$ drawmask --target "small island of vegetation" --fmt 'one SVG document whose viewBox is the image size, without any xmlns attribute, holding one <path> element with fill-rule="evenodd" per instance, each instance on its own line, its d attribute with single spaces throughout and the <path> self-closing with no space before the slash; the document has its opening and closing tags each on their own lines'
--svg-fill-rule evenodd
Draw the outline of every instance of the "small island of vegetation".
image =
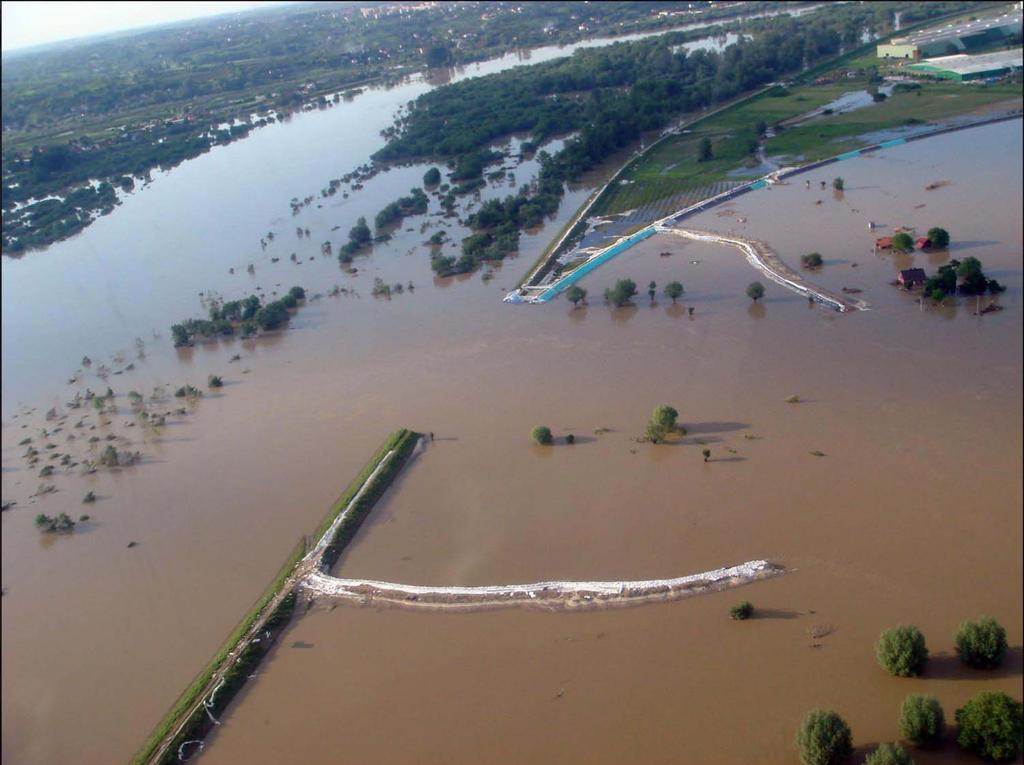
<svg viewBox="0 0 1024 765">
<path fill-rule="evenodd" d="M 269 331 L 279 328 L 290 319 L 290 309 L 296 308 L 299 302 L 305 299 L 305 289 L 296 285 L 280 299 L 264 304 L 259 296 L 251 295 L 243 299 L 224 302 L 216 301 L 209 308 L 209 319 L 187 319 L 170 327 L 174 347 L 184 347 L 192 345 L 196 337 L 207 339 L 233 335 L 237 332 L 244 338 L 253 336 L 262 331 Z"/>
</svg>

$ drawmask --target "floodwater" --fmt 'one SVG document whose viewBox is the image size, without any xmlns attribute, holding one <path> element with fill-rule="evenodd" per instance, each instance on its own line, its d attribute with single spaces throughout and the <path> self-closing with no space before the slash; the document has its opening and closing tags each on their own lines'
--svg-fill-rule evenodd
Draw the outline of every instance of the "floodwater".
<svg viewBox="0 0 1024 765">
<path fill-rule="evenodd" d="M 896 737 L 897 704 L 906 692 L 926 690 L 952 709 L 982 687 L 1021 692 L 1021 337 L 1020 122 L 939 137 L 840 165 L 848 191 L 839 199 L 794 184 L 747 195 L 733 206 L 747 224 L 709 212 L 692 225 L 735 230 L 770 241 L 793 264 L 806 249 L 824 253 L 823 284 L 863 287 L 872 313 L 834 316 L 769 283 L 764 303 L 752 307 L 741 293 L 754 274 L 736 252 L 658 236 L 587 277 L 591 306 L 505 306 L 499 301 L 600 178 L 568 193 L 561 211 L 493 275 L 434 280 L 423 241 L 445 221 L 433 216 L 410 218 L 350 276 L 318 248 L 419 182 L 424 166 L 380 174 L 349 199 L 319 200 L 292 218 L 288 205 L 366 160 L 397 107 L 429 86 L 415 81 L 268 129 L 178 167 L 70 241 L 3 265 L 3 492 L 19 504 L 3 515 L 3 757 L 28 763 L 125 761 L 208 658 L 303 534 L 309 532 L 389 431 L 401 426 L 435 432 L 435 440 L 401 477 L 339 564 L 339 572 L 428 584 L 675 576 L 765 556 L 795 571 L 737 592 L 654 606 L 579 615 L 511 612 L 449 615 L 339 608 L 297 620 L 202 755 L 210 762 L 367 760 L 373 762 L 643 761 L 788 762 L 795 723 L 811 706 L 834 706 L 851 722 L 858 745 Z M 925 309 L 887 285 L 899 263 L 871 252 L 867 219 L 886 225 L 946 226 L 954 237 L 953 255 L 975 254 L 1008 289 L 1003 313 L 974 318 L 968 305 Z M 119 412 L 66 443 L 77 413 L 46 439 L 81 456 L 86 435 L 114 433 L 145 455 L 141 465 L 84 477 L 57 473 L 55 494 L 30 499 L 40 479 L 21 457 L 25 433 L 42 449 L 41 412 L 86 386 L 117 391 Z M 310 301 L 278 337 L 171 351 L 165 328 L 182 317 L 200 314 L 199 290 L 238 298 L 260 285 L 269 293 L 298 283 L 314 294 L 339 283 L 361 295 Z M 227 385 L 156 436 L 128 427 L 127 390 L 204 381 L 208 373 L 223 374 Z M 1008 666 L 994 676 L 965 673 L 949 656 L 956 623 L 983 612 L 1006 624 L 1013 652 Z M 873 664 L 871 644 L 880 630 L 903 620 L 919 624 L 939 658 L 929 679 L 887 679 Z M 609 311 L 596 296 L 623 275 L 644 284 L 680 278 L 688 291 L 681 303 Z M 634 443 L 652 407 L 674 404 L 691 433 L 679 443 L 656 447 Z M 42 537 L 31 525 L 35 513 L 91 514 L 71 537 Z M 539 422 L 578 437 L 575 446 L 534 447 L 528 433 Z M 737 625 L 724 614 L 739 596 L 753 600 L 765 617 Z M 369 296 L 373 277 L 417 286 L 387 301 Z M 133 357 L 136 335 L 147 344 L 133 371 L 99 381 L 99 362 L 118 370 Z M 65 385 L 84 353 L 95 360 L 81 384 Z M 264 253 L 258 239 L 269 229 L 278 237 Z M 923 186 L 940 178 L 955 183 L 927 193 Z M 835 631 L 811 644 L 815 624 Z M 939 255 L 916 256 L 932 270 Z"/>
<path fill-rule="evenodd" d="M 375 762 L 794 762 L 791 737 L 809 708 L 835 708 L 851 723 L 858 748 L 897 738 L 898 704 L 911 691 L 937 695 L 950 715 L 980 689 L 1021 690 L 1021 328 L 1020 121 L 921 141 L 809 174 L 843 173 L 845 195 L 805 190 L 801 179 L 737 199 L 730 217 L 711 210 L 690 224 L 763 238 L 794 266 L 806 250 L 826 255 L 818 279 L 827 286 L 861 288 L 873 311 L 839 316 L 769 283 L 763 302 L 753 307 L 741 293 L 755 276 L 737 252 L 659 236 L 631 250 L 584 280 L 592 296 L 618 278 L 683 281 L 694 316 L 642 294 L 635 308 L 612 312 L 594 297 L 586 310 L 565 305 L 507 307 L 499 323 L 469 311 L 458 320 L 476 326 L 476 337 L 395 359 L 377 405 L 436 436 L 376 510 L 338 565 L 336 573 L 419 583 L 473 584 L 562 579 L 605 579 L 674 576 L 764 556 L 793 572 L 743 589 L 664 605 L 577 615 L 517 611 L 447 614 L 340 607 L 298 619 L 210 742 L 209 762 L 352 759 Z M 931 271 L 946 259 L 972 254 L 1007 287 L 1003 313 L 972 317 L 973 299 L 943 308 L 923 307 L 887 283 L 911 261 Z M 994 675 L 961 669 L 951 647 L 958 622 L 991 614 L 1008 628 L 1011 657 Z M 926 635 L 934 659 L 925 678 L 888 678 L 874 663 L 872 646 L 880 631 L 901 622 L 915 622 Z M 946 225 L 955 241 L 949 254 L 875 255 L 867 220 L 886 227 Z M 633 442 L 652 406 L 675 404 L 690 434 L 676 445 L 650 446 Z M 578 436 L 575 446 L 534 447 L 527 433 L 538 422 Z M 763 615 L 747 624 L 731 623 L 725 612 L 739 598 L 750 598 Z M 962 761 L 952 745 L 914 758 L 925 763 Z M 327 364 L 309 388 L 322 407 L 329 373 Z M 957 181 L 932 192 L 923 187 L 941 177 Z"/>
</svg>

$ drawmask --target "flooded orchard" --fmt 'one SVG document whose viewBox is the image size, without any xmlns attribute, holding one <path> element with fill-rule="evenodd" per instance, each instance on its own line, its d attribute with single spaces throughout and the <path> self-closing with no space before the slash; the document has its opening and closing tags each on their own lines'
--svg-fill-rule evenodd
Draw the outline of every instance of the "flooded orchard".
<svg viewBox="0 0 1024 765">
<path fill-rule="evenodd" d="M 493 273 L 435 280 L 423 241 L 449 222 L 432 214 L 409 219 L 349 275 L 319 248 L 421 181 L 425 165 L 382 173 L 348 199 L 322 198 L 290 217 L 287 199 L 313 193 L 372 153 L 395 109 L 428 86 L 414 82 L 269 129 L 177 168 L 74 239 L 19 261 L 4 260 L 4 498 L 19 502 L 3 516 L 3 755 L 23 763 L 125 761 L 388 432 L 403 425 L 435 436 L 373 512 L 334 573 L 418 584 L 493 584 L 551 580 L 671 578 L 762 557 L 787 566 L 786 576 L 680 602 L 578 614 L 514 611 L 453 614 L 320 606 L 295 621 L 209 741 L 202 761 L 541 762 L 792 762 L 794 727 L 810 707 L 835 708 L 850 722 L 858 747 L 896 738 L 898 706 L 908 692 L 934 693 L 951 712 L 979 689 L 1019 691 L 1021 682 L 1021 122 L 1015 121 L 922 141 L 824 169 L 739 199 L 686 224 L 764 240 L 793 268 L 805 252 L 822 252 L 826 264 L 810 277 L 830 289 L 858 288 L 874 310 L 838 316 L 768 282 L 766 299 L 752 305 L 742 292 L 758 276 L 736 251 L 657 235 L 586 277 L 590 305 L 507 306 L 499 302 L 599 179 L 567 194 L 558 217 L 522 239 L 521 253 Z M 137 335 L 148 348 L 133 370 L 88 385 L 117 391 L 118 413 L 93 419 L 98 433 L 124 436 L 144 459 L 128 469 L 54 478 L 57 493 L 31 498 L 40 480 L 21 458 L 23 437 L 37 435 L 45 409 L 65 403 L 81 355 L 108 359 Z M 336 283 L 358 294 L 309 300 L 279 336 L 171 351 L 167 325 L 202 312 L 196 293 L 285 292 L 294 283 L 324 294 Z M 897 269 L 968 255 L 1006 286 L 1003 313 L 975 317 L 973 297 L 927 306 L 889 285 Z M 203 380 L 221 373 L 227 385 L 156 436 L 129 431 L 124 393 Z M 995 675 L 961 670 L 951 639 L 960 620 L 991 614 L 1007 627 L 1012 655 Z M 911 621 L 924 631 L 934 658 L 923 679 L 891 679 L 875 665 L 872 646 L 882 628 Z M 949 253 L 876 255 L 871 243 L 895 227 L 939 225 L 954 237 Z M 635 441 L 655 404 L 677 407 L 688 435 L 657 447 Z M 98 497 L 72 536 L 41 536 L 31 524 L 36 512 L 80 514 L 87 489 Z M 599 295 L 624 276 L 641 286 L 635 307 L 611 311 Z M 370 296 L 373 278 L 416 286 L 386 300 Z M 754 601 L 760 618 L 733 623 L 727 609 L 740 598 Z M 556 446 L 534 447 L 528 433 L 538 423 L 553 428 Z M 672 278 L 686 285 L 678 306 L 659 295 Z M 817 181 L 845 178 L 845 194 L 817 191 Z M 917 762 L 955 761 L 950 746 Z M 258 240 L 268 229 L 278 235 L 264 253 Z M 652 306 L 644 290 L 652 279 L 660 292 Z M 63 450 L 69 427 L 52 436 Z M 531 166 L 510 170 L 525 182 Z"/>
</svg>

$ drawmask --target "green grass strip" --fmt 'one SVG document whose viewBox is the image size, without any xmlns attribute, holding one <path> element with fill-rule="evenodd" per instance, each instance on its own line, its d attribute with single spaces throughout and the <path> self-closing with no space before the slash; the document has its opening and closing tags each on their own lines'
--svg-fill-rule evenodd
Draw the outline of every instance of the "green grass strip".
<svg viewBox="0 0 1024 765">
<path fill-rule="evenodd" d="M 269 602 L 279 593 L 282 586 L 303 556 L 305 551 L 304 540 L 300 540 L 293 549 L 272 582 L 229 635 L 211 660 L 181 695 L 147 739 L 143 746 L 131 761 L 132 765 L 141 765 L 148 761 L 166 736 L 180 720 L 182 715 L 194 704 L 206 687 L 210 679 L 244 635 L 250 629 Z"/>
</svg>

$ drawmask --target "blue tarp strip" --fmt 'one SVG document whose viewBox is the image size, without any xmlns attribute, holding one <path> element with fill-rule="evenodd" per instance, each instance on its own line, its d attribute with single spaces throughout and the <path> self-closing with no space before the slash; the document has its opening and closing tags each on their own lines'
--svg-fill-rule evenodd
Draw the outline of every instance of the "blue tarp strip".
<svg viewBox="0 0 1024 765">
<path fill-rule="evenodd" d="M 607 251 L 592 259 L 555 282 L 536 299 L 541 302 L 546 302 L 555 297 L 566 288 L 580 279 L 611 258 L 656 233 L 654 227 L 648 227 L 632 235 L 627 239 L 612 246 Z"/>
</svg>

